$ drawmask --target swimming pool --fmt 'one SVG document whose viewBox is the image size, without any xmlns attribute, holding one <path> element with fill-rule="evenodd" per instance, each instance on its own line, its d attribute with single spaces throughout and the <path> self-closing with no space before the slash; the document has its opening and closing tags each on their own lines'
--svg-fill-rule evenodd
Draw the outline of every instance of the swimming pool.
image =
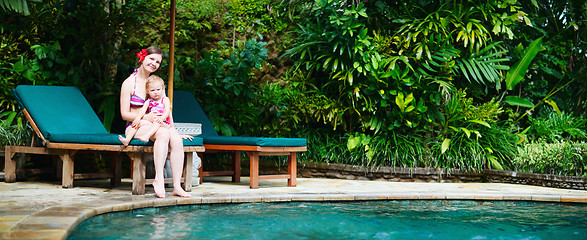
<svg viewBox="0 0 587 240">
<path fill-rule="evenodd" d="M 401 201 L 326 202 L 251 203 L 235 204 L 191 205 L 157 208 L 148 208 L 98 215 L 83 222 L 74 229 L 68 239 L 259 239 L 527 239 L 531 240 L 544 239 L 587 239 L 587 205 L 581 204 L 539 203 L 535 202 L 483 201 L 405 200 Z"/>
</svg>

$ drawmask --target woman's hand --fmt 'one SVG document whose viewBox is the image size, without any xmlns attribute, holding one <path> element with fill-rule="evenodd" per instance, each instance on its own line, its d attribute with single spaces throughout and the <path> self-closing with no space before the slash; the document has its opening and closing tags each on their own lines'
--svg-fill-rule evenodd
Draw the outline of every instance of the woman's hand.
<svg viewBox="0 0 587 240">
<path fill-rule="evenodd" d="M 179 136 L 183 139 L 189 139 L 187 140 L 191 141 L 195 138 L 193 136 L 189 135 L 183 135 L 183 134 Z"/>
</svg>

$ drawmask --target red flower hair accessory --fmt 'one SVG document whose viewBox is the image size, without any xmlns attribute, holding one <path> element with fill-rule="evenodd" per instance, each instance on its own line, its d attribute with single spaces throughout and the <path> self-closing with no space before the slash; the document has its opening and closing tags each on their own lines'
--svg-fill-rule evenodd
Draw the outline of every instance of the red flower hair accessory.
<svg viewBox="0 0 587 240">
<path fill-rule="evenodd" d="M 139 63 L 143 61 L 148 54 L 147 50 L 146 49 L 142 49 L 141 51 L 137 53 L 138 63 L 139 61 Z"/>
</svg>

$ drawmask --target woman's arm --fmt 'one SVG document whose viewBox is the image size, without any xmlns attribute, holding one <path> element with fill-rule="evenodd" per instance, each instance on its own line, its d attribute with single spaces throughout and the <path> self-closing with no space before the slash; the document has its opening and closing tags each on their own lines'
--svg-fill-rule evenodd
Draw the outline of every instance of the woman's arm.
<svg viewBox="0 0 587 240">
<path fill-rule="evenodd" d="M 127 78 L 123 83 L 121 87 L 120 98 L 120 111 L 122 119 L 128 122 L 132 122 L 136 119 L 137 115 L 136 113 L 131 111 L 130 102 L 131 97 L 133 89 L 133 81 L 129 80 L 129 78 Z"/>
</svg>

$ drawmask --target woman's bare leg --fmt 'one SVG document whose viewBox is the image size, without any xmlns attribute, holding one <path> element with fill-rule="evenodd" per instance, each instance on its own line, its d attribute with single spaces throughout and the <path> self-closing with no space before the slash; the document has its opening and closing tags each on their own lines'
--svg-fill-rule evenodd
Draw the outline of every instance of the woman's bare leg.
<svg viewBox="0 0 587 240">
<path fill-rule="evenodd" d="M 191 197 L 190 193 L 185 192 L 181 185 L 181 180 L 183 169 L 184 156 L 183 145 L 183 141 L 181 137 L 175 128 L 169 128 L 170 139 L 169 144 L 171 149 L 170 158 L 170 162 L 172 173 L 174 191 L 173 189 L 173 195 L 184 197 Z"/>
<path fill-rule="evenodd" d="M 154 135 L 151 139 L 154 141 L 153 152 L 154 156 L 155 174 L 155 178 L 153 184 L 154 189 L 156 194 L 159 198 L 165 198 L 164 173 L 164 167 L 167 157 L 169 142 L 169 130 L 161 128 Z"/>
</svg>

